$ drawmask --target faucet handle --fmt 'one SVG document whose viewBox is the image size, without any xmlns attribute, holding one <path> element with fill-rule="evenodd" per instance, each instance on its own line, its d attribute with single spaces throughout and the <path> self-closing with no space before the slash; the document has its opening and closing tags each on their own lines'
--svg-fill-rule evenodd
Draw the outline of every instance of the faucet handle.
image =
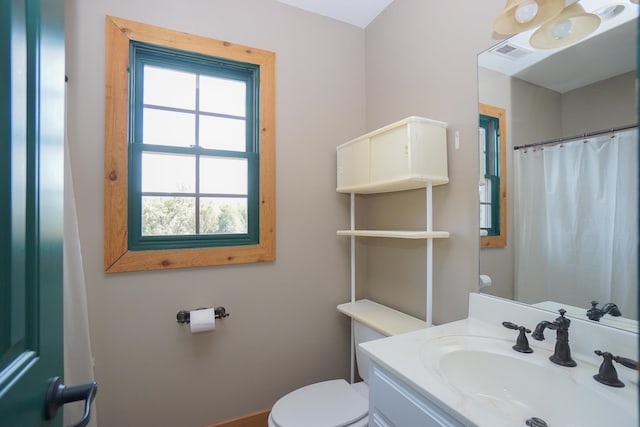
<svg viewBox="0 0 640 427">
<path fill-rule="evenodd" d="M 638 370 L 638 362 L 633 360 L 632 359 L 619 356 L 615 356 L 614 355 L 613 360 L 621 364 L 622 365 L 631 369 Z"/>
<path fill-rule="evenodd" d="M 586 313 L 587 316 L 590 320 L 599 321 L 603 314 L 601 310 L 597 308 L 598 302 L 598 301 L 593 300 L 595 301 L 591 301 L 591 308 L 588 309 Z"/>
<path fill-rule="evenodd" d="M 519 331 L 519 334 L 517 338 L 516 343 L 512 348 L 517 351 L 523 353 L 532 353 L 533 351 L 530 347 L 525 333 L 531 333 L 531 330 L 523 326 L 520 326 L 510 322 L 502 322 L 502 325 L 506 328 Z"/>
<path fill-rule="evenodd" d="M 603 361 L 599 369 L 599 373 L 593 376 L 595 380 L 603 384 L 614 387 L 624 387 L 624 383 L 619 380 L 616 370 L 612 362 L 614 361 L 628 368 L 636 370 L 638 369 L 638 362 L 631 359 L 619 356 L 615 356 L 608 352 L 603 352 L 599 350 L 595 350 L 594 353 L 599 356 L 603 356 Z"/>
</svg>

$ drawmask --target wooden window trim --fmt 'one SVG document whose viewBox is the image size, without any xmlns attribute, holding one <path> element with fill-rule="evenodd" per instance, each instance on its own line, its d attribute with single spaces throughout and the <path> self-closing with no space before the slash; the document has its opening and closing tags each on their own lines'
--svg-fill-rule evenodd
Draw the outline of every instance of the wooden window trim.
<svg viewBox="0 0 640 427">
<path fill-rule="evenodd" d="M 271 261 L 275 258 L 275 53 L 250 47 L 176 31 L 111 16 L 106 16 L 105 118 L 104 199 L 104 271 L 110 272 L 138 271 Z M 260 220 L 259 243 L 255 245 L 201 248 L 131 251 L 128 247 L 128 128 L 129 106 L 128 85 L 129 43 L 133 40 L 186 51 L 260 65 L 260 109 L 259 113 L 260 143 L 260 189 L 259 202 Z"/>
<path fill-rule="evenodd" d="M 506 127 L 506 114 L 505 109 L 481 103 L 479 106 L 479 114 L 495 117 L 499 119 L 500 144 L 500 154 L 499 164 L 500 170 L 500 234 L 496 236 L 480 236 L 480 248 L 505 247 L 507 240 L 507 196 L 506 183 L 507 179 L 506 158 L 506 142 L 507 138 Z"/>
</svg>

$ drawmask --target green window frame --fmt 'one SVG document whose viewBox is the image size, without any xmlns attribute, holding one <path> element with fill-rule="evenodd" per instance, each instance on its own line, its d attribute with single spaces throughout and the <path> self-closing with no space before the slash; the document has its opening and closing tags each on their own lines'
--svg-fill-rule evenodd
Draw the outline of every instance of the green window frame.
<svg viewBox="0 0 640 427">
<path fill-rule="evenodd" d="M 252 245 L 259 242 L 259 211 L 258 207 L 259 183 L 259 136 L 257 119 L 259 107 L 259 68 L 256 64 L 244 63 L 156 46 L 141 42 L 131 41 L 130 46 L 130 57 L 129 72 L 130 76 L 129 175 L 129 250 L 137 250 Z M 145 71 L 148 67 L 187 73 L 194 76 L 194 106 L 187 108 L 144 103 Z M 176 155 L 175 159 L 183 159 L 193 163 L 194 181 L 191 191 L 146 191 L 143 187 L 144 157 L 151 158 L 153 154 Z M 193 203 L 193 231 L 185 234 L 172 234 L 150 235 L 144 233 L 144 200 L 161 200 L 162 198 Z M 209 77 L 241 83 L 245 88 L 245 107 L 243 116 L 233 115 L 202 109 L 200 103 L 201 79 Z M 206 232 L 200 228 L 206 200 L 232 200 L 246 199 L 246 232 Z M 215 193 L 203 191 L 201 183 L 206 161 L 237 160 L 246 165 L 246 175 L 247 191 L 242 193 Z M 188 127 L 189 134 L 183 136 L 193 143 L 186 146 L 178 141 L 174 144 L 152 144 L 145 137 L 144 115 L 153 111 L 192 118 L 192 129 Z M 209 148 L 202 142 L 204 138 L 200 131 L 200 122 L 212 117 L 226 121 L 244 121 L 245 144 L 242 150 L 229 150 Z"/>
<path fill-rule="evenodd" d="M 274 261 L 276 256 L 275 171 L 276 75 L 276 54 L 262 49 L 168 29 L 108 15 L 105 19 L 105 88 L 104 169 L 104 271 L 109 273 L 133 271 L 159 270 Z M 248 83 L 245 108 L 242 112 L 246 119 L 244 147 L 212 144 L 212 138 L 205 144 L 183 141 L 182 145 L 170 143 L 163 133 L 156 132 L 154 141 L 140 141 L 140 122 L 145 106 L 139 102 L 143 97 L 135 87 L 139 72 L 135 62 L 138 58 L 143 63 L 147 62 L 180 69 L 195 70 L 209 78 L 211 72 Z M 200 233 L 169 227 L 159 231 L 140 233 L 143 209 L 142 197 L 167 196 L 205 197 L 217 196 L 237 200 L 247 197 L 252 207 L 246 207 L 246 225 L 239 219 L 240 227 L 226 228 L 209 221 Z M 237 178 L 228 182 L 241 183 L 235 186 L 206 185 L 200 189 L 176 186 L 146 185 L 164 181 L 164 170 L 169 175 L 183 168 L 156 168 L 151 179 L 143 169 L 142 159 L 149 155 L 158 157 L 181 156 L 211 160 L 241 162 Z M 220 182 L 209 167 L 200 169 L 207 174 L 205 182 Z M 174 134 L 179 125 L 172 121 L 166 134 Z M 229 169 L 219 168 L 221 176 L 228 176 Z M 142 184 L 140 170 L 147 181 Z M 181 185 L 185 182 L 181 179 L 173 181 Z M 152 128 L 164 129 L 161 123 Z M 193 107 L 189 114 L 197 114 Z M 213 112 L 207 107 L 204 112 Z M 242 137 L 232 141 L 243 141 Z"/>
<path fill-rule="evenodd" d="M 480 128 L 484 130 L 484 140 L 483 153 L 481 153 L 481 160 L 484 164 L 484 183 L 486 195 L 485 201 L 481 197 L 480 204 L 481 212 L 484 211 L 484 215 L 480 216 L 485 220 L 481 222 L 481 230 L 485 231 L 487 236 L 500 236 L 500 139 L 499 122 L 498 118 L 480 114 Z"/>
</svg>

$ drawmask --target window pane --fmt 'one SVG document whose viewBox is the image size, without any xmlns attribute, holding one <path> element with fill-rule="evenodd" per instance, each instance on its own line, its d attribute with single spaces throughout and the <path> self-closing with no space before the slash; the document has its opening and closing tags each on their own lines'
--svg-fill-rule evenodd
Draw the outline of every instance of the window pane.
<svg viewBox="0 0 640 427">
<path fill-rule="evenodd" d="M 231 119 L 225 118 L 206 116 L 200 116 L 200 132 L 199 136 L 200 142 L 200 146 L 211 149 L 218 149 L 236 151 L 246 151 L 246 133 L 245 128 L 246 124 L 244 120 Z"/>
<path fill-rule="evenodd" d="M 480 205 L 480 228 L 486 229 L 490 229 L 492 228 L 491 219 L 492 215 L 491 214 L 491 206 L 489 205 Z"/>
<path fill-rule="evenodd" d="M 192 73 L 181 72 L 168 69 L 145 65 L 144 68 L 143 99 L 143 103 L 155 105 L 195 110 L 196 81 L 196 75 Z"/>
<path fill-rule="evenodd" d="M 483 180 L 483 184 L 479 186 L 480 213 L 480 228 L 491 228 L 491 186 L 491 181 L 488 179 Z"/>
<path fill-rule="evenodd" d="M 233 80 L 204 76 L 200 76 L 200 110 L 214 113 L 232 115 L 243 117 L 245 116 L 246 102 L 246 83 L 242 81 Z"/>
<path fill-rule="evenodd" d="M 248 195 L 248 178 L 247 159 L 224 158 L 212 157 L 202 157 L 200 160 L 200 193 L 223 194 Z"/>
<path fill-rule="evenodd" d="M 173 193 L 178 192 L 187 193 L 191 193 L 195 192 L 195 156 L 155 153 L 142 153 L 142 192 L 156 192 Z"/>
<path fill-rule="evenodd" d="M 200 202 L 200 233 L 205 234 L 228 233 L 247 233 L 247 198 L 234 199 L 222 198 L 202 198 Z"/>
<path fill-rule="evenodd" d="M 491 203 L 491 180 L 487 179 L 484 179 L 481 185 L 479 185 L 479 197 L 480 203 Z"/>
<path fill-rule="evenodd" d="M 143 129 L 142 142 L 145 144 L 154 144 L 158 145 L 187 147 L 195 145 L 195 114 L 183 113 L 148 108 L 144 108 L 143 117 Z"/>
<path fill-rule="evenodd" d="M 182 235 L 195 234 L 195 198 L 189 197 L 158 197 L 146 196 L 142 198 L 142 236 L 163 235 Z"/>
</svg>

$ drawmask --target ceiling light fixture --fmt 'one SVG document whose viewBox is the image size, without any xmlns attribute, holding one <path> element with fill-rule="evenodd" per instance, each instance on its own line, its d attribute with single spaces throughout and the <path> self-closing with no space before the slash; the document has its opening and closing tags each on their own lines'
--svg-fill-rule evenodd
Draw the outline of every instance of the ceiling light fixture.
<svg viewBox="0 0 640 427">
<path fill-rule="evenodd" d="M 535 0 L 526 0 L 519 4 L 516 8 L 514 13 L 514 17 L 517 22 L 521 24 L 525 24 L 530 22 L 537 15 L 539 7 Z"/>
<path fill-rule="evenodd" d="M 493 29 L 497 34 L 509 35 L 521 32 L 538 26 L 552 19 L 562 11 L 565 5 L 565 0 L 508 0 L 504 9 L 495 19 L 493 25 Z"/>
<path fill-rule="evenodd" d="M 530 38 L 530 45 L 539 49 L 549 49 L 561 47 L 571 44 L 586 37 L 595 31 L 600 24 L 601 20 L 597 15 L 585 12 L 584 8 L 576 2 L 563 10 L 557 17 L 541 26 Z"/>
</svg>

